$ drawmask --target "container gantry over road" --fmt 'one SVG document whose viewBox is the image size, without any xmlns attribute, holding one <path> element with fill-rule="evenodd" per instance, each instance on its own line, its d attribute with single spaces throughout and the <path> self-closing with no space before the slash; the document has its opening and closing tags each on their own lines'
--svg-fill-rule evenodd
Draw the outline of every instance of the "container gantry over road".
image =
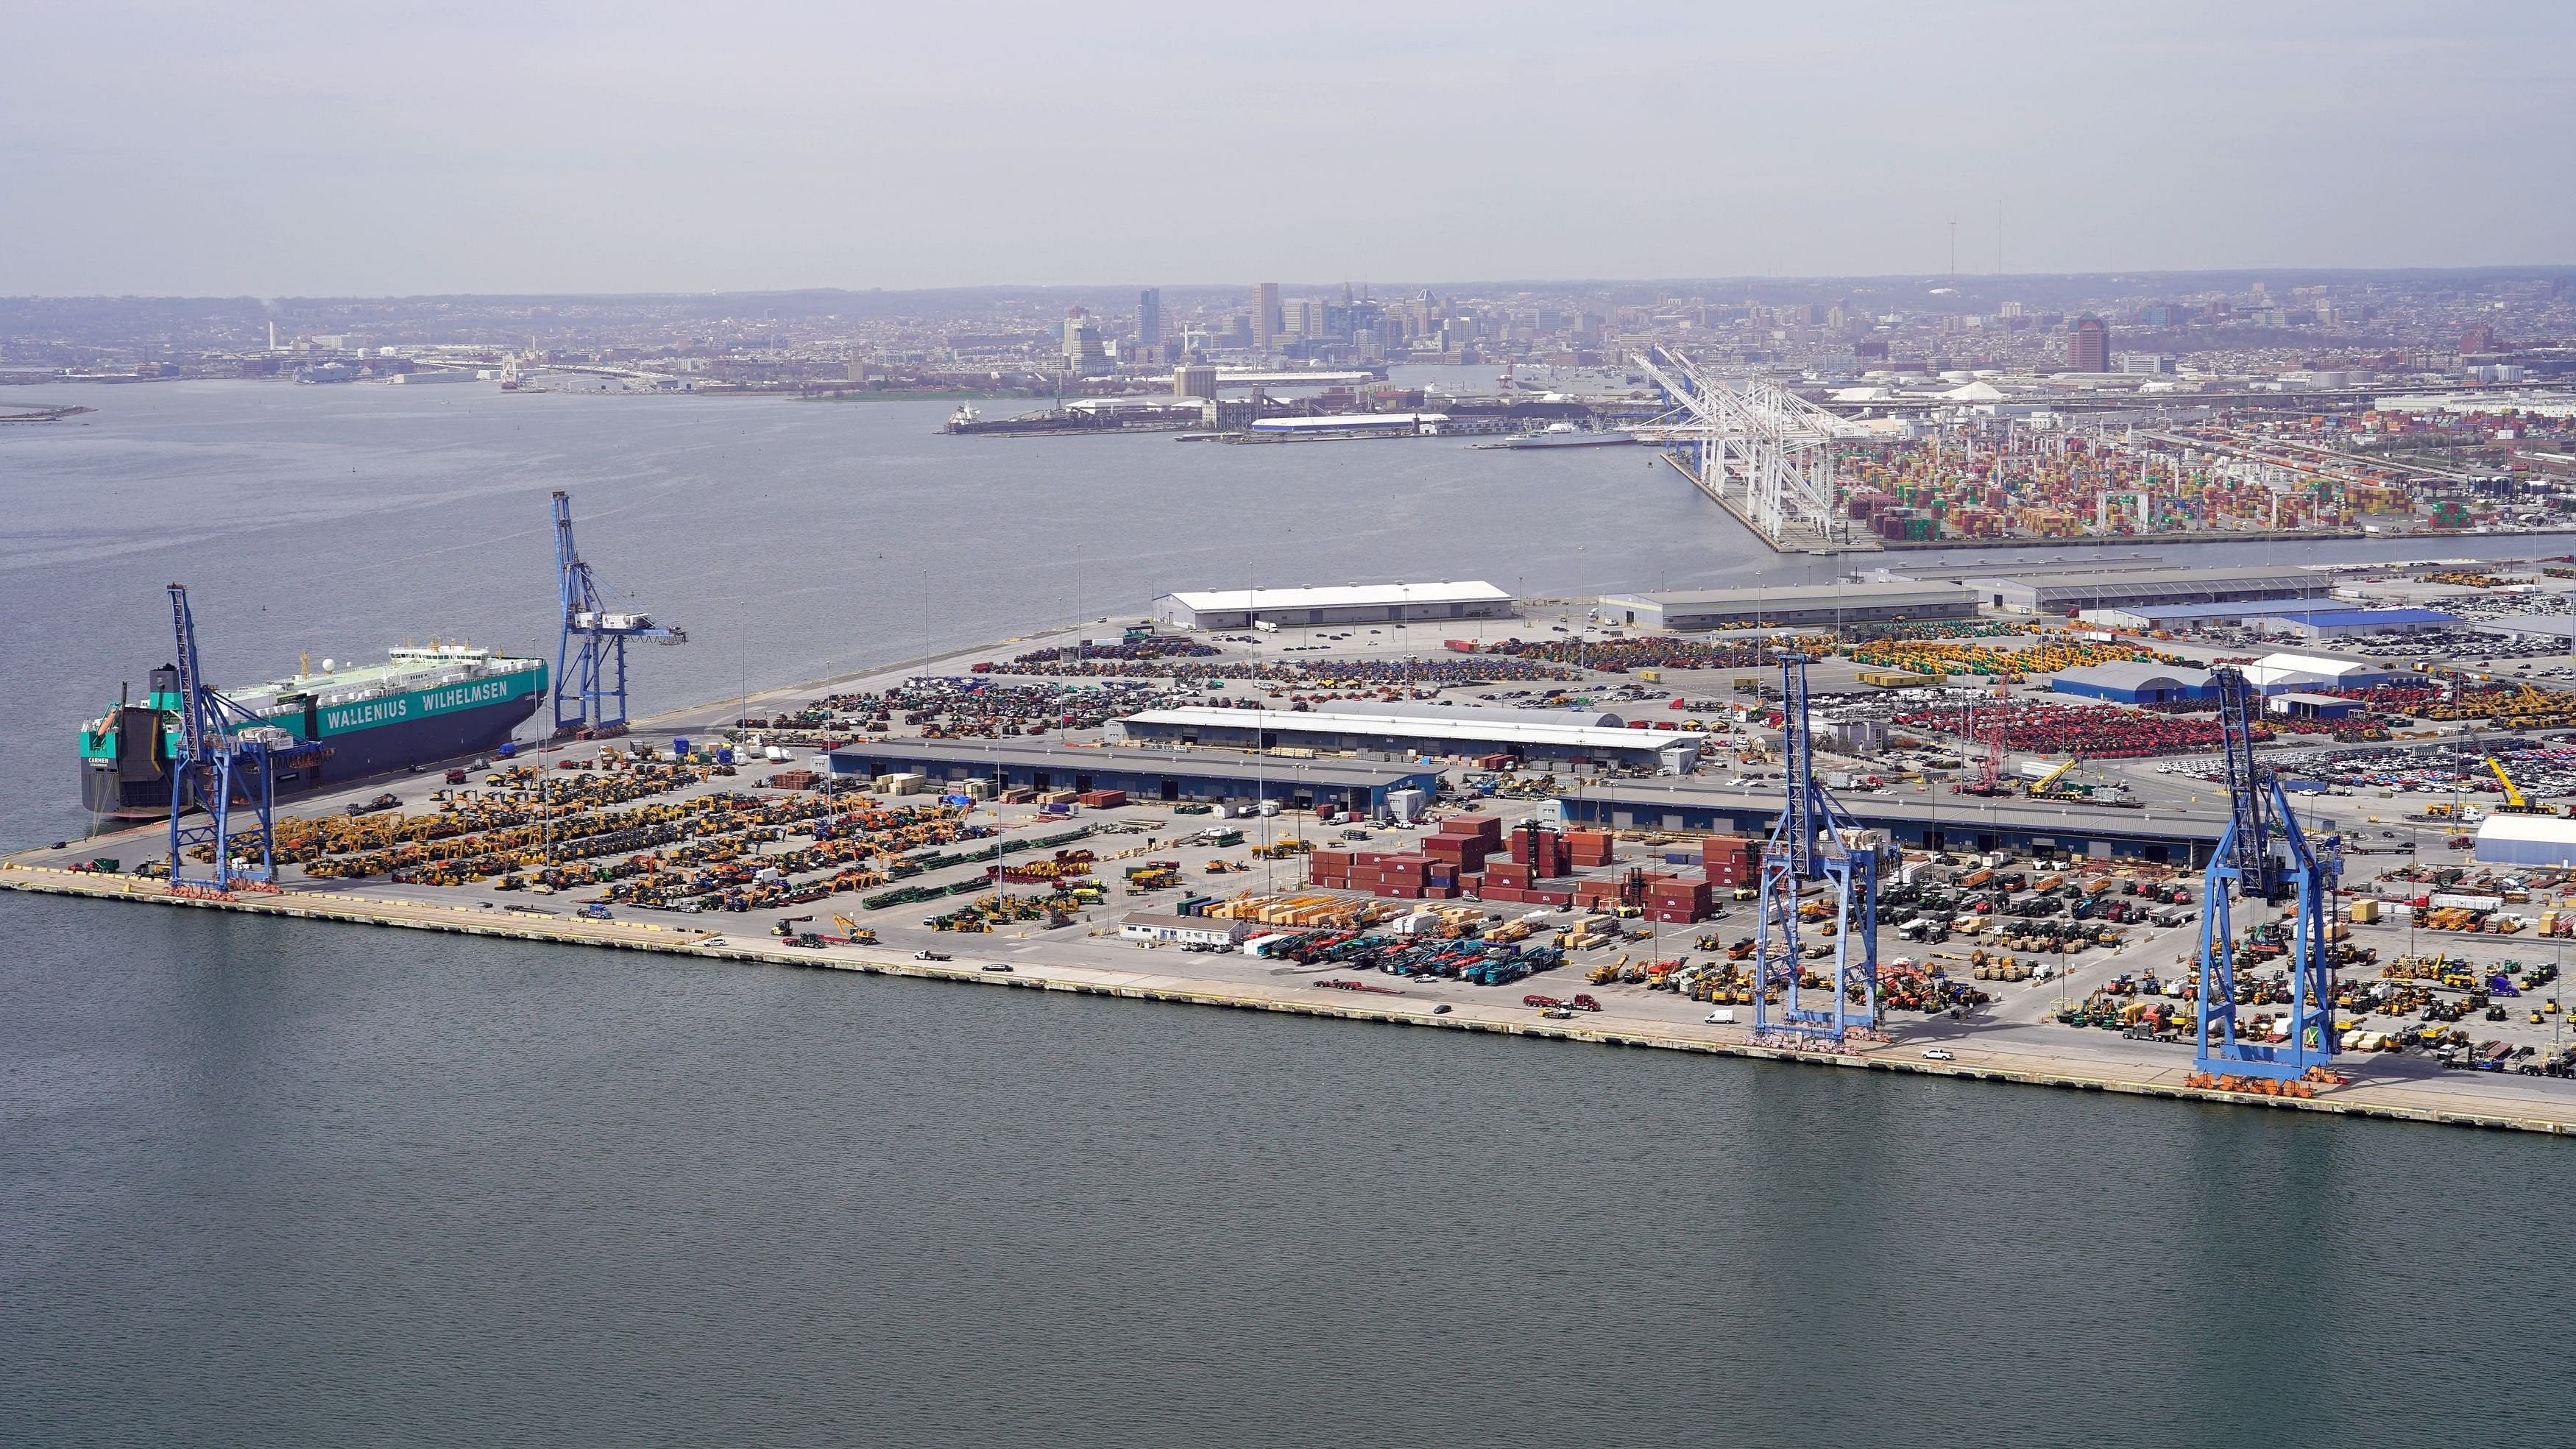
<svg viewBox="0 0 2576 1449">
<path fill-rule="evenodd" d="M 1853 1030 L 1874 1031 L 1880 1020 L 1876 938 L 1879 858 L 1875 844 L 1864 842 L 1858 822 L 1814 779 L 1805 655 L 1784 656 L 1782 742 L 1787 798 L 1762 855 L 1755 951 L 1754 1021 L 1756 1036 L 1779 1033 L 1816 1038 L 1840 1046 Z M 1820 1008 L 1801 999 L 1800 894 L 1806 882 L 1828 882 L 1834 931 L 1828 1002 Z M 1773 985 L 1782 989 L 1781 1007 L 1775 1012 L 1768 1003 Z"/>
<path fill-rule="evenodd" d="M 2277 776 L 2254 758 L 2251 732 L 2261 700 L 2240 670 L 2222 666 L 2211 675 L 2219 700 L 2230 817 L 2205 874 L 2198 980 L 2200 1015 L 2195 1064 L 2202 1073 L 2296 1080 L 2334 1060 L 2334 984 L 2328 927 L 2341 870 L 2338 838 L 2328 836 L 2313 844 L 2300 826 Z M 2269 1032 L 2278 1042 L 2249 1040 L 2239 1034 L 2235 942 L 2230 904 L 2232 894 L 2274 905 L 2292 901 L 2288 963 L 2291 1003 L 2288 1029 Z"/>
</svg>

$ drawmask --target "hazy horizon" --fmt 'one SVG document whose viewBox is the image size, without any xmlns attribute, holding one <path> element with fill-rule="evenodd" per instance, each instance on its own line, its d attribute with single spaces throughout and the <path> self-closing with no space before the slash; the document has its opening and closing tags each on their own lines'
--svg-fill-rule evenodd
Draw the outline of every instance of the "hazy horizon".
<svg viewBox="0 0 2576 1449">
<path fill-rule="evenodd" d="M 1168 5 L 1085 12 L 1003 5 L 973 19 L 792 4 L 736 13 L 646 3 L 526 9 L 468 2 L 424 11 L 13 8 L 0 104 L 0 191 L 14 202 L 0 238 L 0 294 L 343 297 L 989 289 L 1241 285 L 1230 278 L 1450 276 L 1600 281 L 1946 275 L 1974 276 L 2383 269 L 2550 266 L 2576 259 L 2576 201 L 2559 181 L 2576 11 L 2526 2 L 2455 15 L 2414 5 L 2164 6 L 2149 15 L 1986 5 L 1840 10 L 1831 18 L 1665 5 L 1592 17 L 1532 4 L 1225 13 Z"/>
</svg>

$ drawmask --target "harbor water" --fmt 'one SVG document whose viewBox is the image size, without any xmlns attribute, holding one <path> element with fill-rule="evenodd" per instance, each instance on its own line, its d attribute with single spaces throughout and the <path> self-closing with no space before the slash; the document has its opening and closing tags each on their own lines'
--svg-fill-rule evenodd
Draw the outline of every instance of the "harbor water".
<svg viewBox="0 0 2576 1449">
<path fill-rule="evenodd" d="M 11 1444 L 1510 1444 L 1728 1442 L 2080 1444 L 2554 1442 L 2566 1436 L 2568 1150 L 2555 1140 L 1929 1080 L 0 894 L 0 1412 Z M 1470 577 L 1543 594 L 1815 580 L 1836 561 L 1772 556 L 1641 450 L 1478 451 L 1448 440 L 1221 448 L 1156 438 L 945 439 L 946 403 L 515 396 L 472 390 L 196 384 L 23 392 L 98 413 L 2 432 L 0 816 L 11 844 L 78 834 L 70 734 L 169 653 L 164 582 L 190 584 L 211 677 L 238 681 L 433 634 L 552 655 L 548 490 L 572 490 L 584 552 L 615 587 L 691 632 L 688 646 L 638 654 L 639 710 L 721 698 L 1090 615 L 1134 616 L 1166 588 Z M 2251 560 L 2248 549 L 2160 549 L 2164 557 Z"/>
</svg>

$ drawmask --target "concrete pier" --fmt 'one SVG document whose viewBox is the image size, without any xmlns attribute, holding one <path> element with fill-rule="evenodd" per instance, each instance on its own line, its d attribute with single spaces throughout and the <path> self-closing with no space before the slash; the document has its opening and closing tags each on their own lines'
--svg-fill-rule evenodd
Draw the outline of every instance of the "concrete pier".
<svg viewBox="0 0 2576 1449">
<path fill-rule="evenodd" d="M 97 900 L 597 946 L 807 968 L 924 978 L 1003 988 L 1053 990 L 1113 998 L 1269 1011 L 1335 1019 L 1935 1076 L 2287 1111 L 2576 1136 L 2576 1093 L 2563 1081 L 2484 1074 L 2395 1074 L 2361 1063 L 2349 1085 L 2320 1087 L 2311 1099 L 2259 1097 L 2187 1086 L 2188 1057 L 2130 1054 L 2131 1042 L 1978 1045 L 1974 1036 L 1949 1046 L 1953 1060 L 1925 1060 L 1919 1039 L 1831 1054 L 1757 1045 L 1743 1027 L 1638 1017 L 1615 997 L 1606 1010 L 1562 1021 L 1539 1018 L 1506 989 L 1485 1000 L 1452 1001 L 1444 1014 L 1431 993 L 1352 992 L 1319 985 L 1320 975 L 1253 981 L 1192 972 L 1192 966 L 1245 959 L 1140 951 L 1136 970 L 1060 964 L 1030 958 L 1045 949 L 1008 936 L 948 936 L 940 944 L 972 959 L 925 962 L 882 947 L 793 948 L 764 940 L 740 940 L 694 926 L 579 917 L 342 891 L 295 889 L 217 899 L 176 894 L 159 881 L 0 860 L 0 888 Z"/>
</svg>

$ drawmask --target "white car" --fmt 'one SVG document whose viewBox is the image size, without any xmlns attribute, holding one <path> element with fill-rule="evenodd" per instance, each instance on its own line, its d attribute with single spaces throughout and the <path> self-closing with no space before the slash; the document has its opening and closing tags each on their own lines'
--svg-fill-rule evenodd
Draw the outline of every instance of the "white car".
<svg viewBox="0 0 2576 1449">
<path fill-rule="evenodd" d="M 1924 1060 L 1939 1061 L 1950 1061 L 1955 1060 L 1954 1053 L 1944 1048 L 1935 1047 L 1925 1049 L 1921 1054 Z"/>
</svg>

